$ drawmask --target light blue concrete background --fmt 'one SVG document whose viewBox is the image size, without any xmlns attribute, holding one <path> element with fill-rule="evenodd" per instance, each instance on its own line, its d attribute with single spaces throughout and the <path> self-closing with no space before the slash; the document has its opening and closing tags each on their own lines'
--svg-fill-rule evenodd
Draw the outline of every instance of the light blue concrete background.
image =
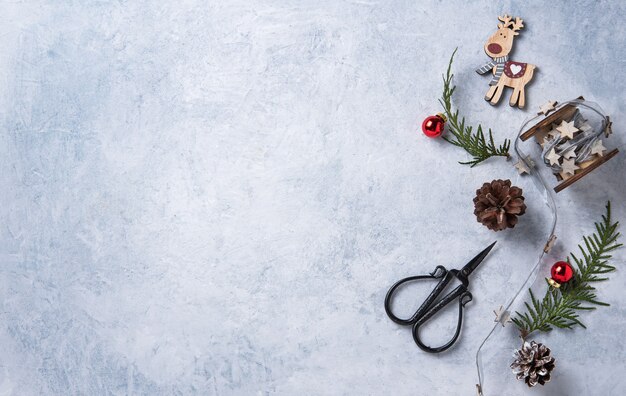
<svg viewBox="0 0 626 396">
<path fill-rule="evenodd" d="M 534 262 L 546 236 L 549 213 L 529 178 L 518 177 L 511 163 L 496 159 L 472 169 L 457 164 L 466 154 L 452 146 L 425 138 L 418 130 L 422 118 L 439 110 L 440 76 L 454 47 L 460 48 L 454 68 L 459 88 L 454 101 L 471 120 L 493 127 L 497 140 L 512 137 L 523 120 L 548 99 L 565 100 L 581 95 L 600 103 L 614 121 L 614 135 L 605 145 L 623 148 L 625 127 L 626 3 L 619 1 L 495 2 L 435 1 L 330 1 L 159 1 L 0 1 L 0 177 L 2 193 L 0 212 L 0 395 L 121 395 L 472 395 L 475 383 L 474 352 L 492 324 L 492 309 L 506 302 Z M 492 361 L 486 376 L 500 378 L 500 389 L 486 389 L 492 395 L 622 395 L 626 389 L 624 358 L 626 271 L 623 250 L 615 257 L 620 269 L 599 293 L 612 306 L 584 315 L 588 330 L 562 331 L 536 338 L 550 345 L 558 360 L 553 383 L 530 392 L 508 372 L 511 341 L 500 344 L 507 358 Z M 431 270 L 436 264 L 459 265 L 496 238 L 499 246 L 473 278 L 474 301 L 469 305 L 461 342 L 451 351 L 436 357 L 417 350 L 407 330 L 388 321 L 382 306 L 385 290 L 398 278 Z M 472 71 L 487 59 L 481 48 L 504 11 L 524 17 L 527 27 L 516 42 L 514 59 L 538 65 L 534 83 L 527 88 L 528 111 L 489 106 L 482 98 L 489 82 Z M 613 200 L 616 217 L 626 221 L 624 154 L 559 195 L 559 242 L 545 266 L 569 252 L 599 217 L 608 198 Z M 475 189 L 492 178 L 510 178 L 525 190 L 529 210 L 516 229 L 495 235 L 475 222 L 471 200 Z M 445 314 L 429 331 L 448 332 L 454 318 Z"/>
</svg>

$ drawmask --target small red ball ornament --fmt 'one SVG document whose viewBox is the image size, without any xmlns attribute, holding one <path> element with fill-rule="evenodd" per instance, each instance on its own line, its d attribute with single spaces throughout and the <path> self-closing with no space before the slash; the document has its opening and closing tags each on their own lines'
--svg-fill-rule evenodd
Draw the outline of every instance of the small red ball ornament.
<svg viewBox="0 0 626 396">
<path fill-rule="evenodd" d="M 574 274 L 573 269 L 570 264 L 564 261 L 559 261 L 554 264 L 551 269 L 551 279 L 547 279 L 550 285 L 556 288 L 560 287 L 561 284 L 569 282 L 573 278 Z"/>
<path fill-rule="evenodd" d="M 444 130 L 444 127 L 446 120 L 445 114 L 439 113 L 436 115 L 430 116 L 425 119 L 422 124 L 422 131 L 427 137 L 434 138 L 441 136 Z"/>
</svg>

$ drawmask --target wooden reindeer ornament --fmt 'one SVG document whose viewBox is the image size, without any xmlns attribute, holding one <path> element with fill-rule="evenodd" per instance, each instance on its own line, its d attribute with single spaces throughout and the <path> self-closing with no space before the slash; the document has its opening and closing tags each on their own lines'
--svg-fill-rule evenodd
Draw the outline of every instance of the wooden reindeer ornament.
<svg viewBox="0 0 626 396">
<path fill-rule="evenodd" d="M 536 66 L 531 64 L 509 61 L 508 56 L 512 49 L 512 45 L 515 37 L 524 26 L 523 20 L 518 17 L 513 21 L 511 16 L 505 15 L 497 18 L 502 22 L 498 24 L 498 29 L 487 41 L 484 47 L 485 53 L 493 59 L 476 70 L 477 73 L 482 74 L 492 71 L 494 75 L 489 83 L 490 87 L 485 96 L 485 100 L 495 105 L 499 102 L 503 91 L 505 87 L 510 87 L 514 89 L 509 102 L 510 106 L 515 107 L 524 108 L 525 104 L 525 85 L 531 81 Z"/>
</svg>

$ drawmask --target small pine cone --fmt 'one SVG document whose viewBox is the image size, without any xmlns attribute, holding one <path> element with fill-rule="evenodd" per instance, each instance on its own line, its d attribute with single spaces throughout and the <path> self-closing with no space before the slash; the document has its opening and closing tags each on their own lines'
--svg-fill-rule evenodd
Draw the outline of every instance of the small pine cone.
<svg viewBox="0 0 626 396">
<path fill-rule="evenodd" d="M 476 196 L 473 200 L 475 207 L 474 213 L 478 221 L 492 230 L 497 231 L 503 230 L 507 228 L 513 228 L 517 223 L 518 217 L 525 213 L 526 207 L 522 193 L 522 189 L 515 186 L 511 186 L 511 180 L 494 180 L 490 183 L 484 183 L 482 187 L 476 191 Z"/>
<path fill-rule="evenodd" d="M 515 351 L 514 354 L 515 359 L 510 367 L 516 375 L 518 380 L 524 380 L 529 387 L 533 387 L 538 384 L 543 385 L 550 381 L 551 373 L 555 366 L 555 359 L 551 355 L 551 351 L 543 344 L 533 341 L 529 343 L 525 342 L 521 349 Z"/>
</svg>

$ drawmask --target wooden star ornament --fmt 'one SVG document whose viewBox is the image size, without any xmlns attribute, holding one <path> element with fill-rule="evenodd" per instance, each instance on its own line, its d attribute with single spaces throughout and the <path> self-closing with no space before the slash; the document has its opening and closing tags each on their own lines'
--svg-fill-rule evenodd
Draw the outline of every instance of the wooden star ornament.
<svg viewBox="0 0 626 396">
<path fill-rule="evenodd" d="M 505 325 L 512 322 L 510 318 L 510 312 L 506 310 L 503 310 L 503 306 L 500 306 L 497 310 L 493 310 L 495 317 L 494 322 L 499 323 L 504 327 L 505 327 Z"/>
<path fill-rule="evenodd" d="M 575 163 L 575 159 L 564 159 L 562 165 L 562 171 L 566 174 L 574 175 L 576 170 L 580 169 Z"/>
<path fill-rule="evenodd" d="M 578 130 L 579 129 L 574 126 L 574 121 L 566 122 L 564 119 L 559 126 L 558 125 L 557 129 L 560 133 L 561 137 L 566 138 L 573 139 L 574 135 L 574 133 L 578 131 Z"/>
<path fill-rule="evenodd" d="M 605 137 L 608 138 L 612 133 L 612 121 L 610 121 L 610 119 L 607 115 L 607 124 L 605 128 Z"/>
<path fill-rule="evenodd" d="M 568 159 L 574 158 L 576 157 L 575 148 L 572 148 L 570 149 L 564 153 L 563 154 L 563 158 Z"/>
<path fill-rule="evenodd" d="M 593 128 L 591 126 L 588 122 L 584 122 L 580 127 L 579 129 L 583 132 L 587 132 L 592 131 Z"/>
<path fill-rule="evenodd" d="M 530 170 L 524 162 L 520 159 L 518 162 L 514 164 L 515 168 L 517 168 L 518 173 L 521 175 L 525 173 L 529 174 L 530 172 Z"/>
<path fill-rule="evenodd" d="M 557 239 L 557 236 L 553 234 L 552 234 L 544 247 L 544 252 L 548 254 L 555 244 Z"/>
<path fill-rule="evenodd" d="M 554 101 L 548 101 L 548 102 L 541 106 L 539 112 L 536 114 L 540 115 L 542 114 L 547 116 L 551 111 L 554 111 L 556 106 L 558 102 Z"/>
<path fill-rule="evenodd" d="M 557 154 L 554 148 L 552 148 L 545 158 L 549 161 L 550 165 L 559 165 L 559 161 L 561 157 L 561 156 Z"/>
<path fill-rule="evenodd" d="M 602 141 L 599 139 L 596 141 L 595 141 L 591 148 L 591 154 L 598 154 L 599 156 L 603 156 L 604 151 L 606 151 L 606 149 L 603 145 Z"/>
<path fill-rule="evenodd" d="M 549 131 L 548 136 L 554 139 L 559 139 L 561 136 L 560 132 L 556 129 L 557 127 L 558 126 L 553 124 L 552 127 L 553 128 Z"/>
</svg>

